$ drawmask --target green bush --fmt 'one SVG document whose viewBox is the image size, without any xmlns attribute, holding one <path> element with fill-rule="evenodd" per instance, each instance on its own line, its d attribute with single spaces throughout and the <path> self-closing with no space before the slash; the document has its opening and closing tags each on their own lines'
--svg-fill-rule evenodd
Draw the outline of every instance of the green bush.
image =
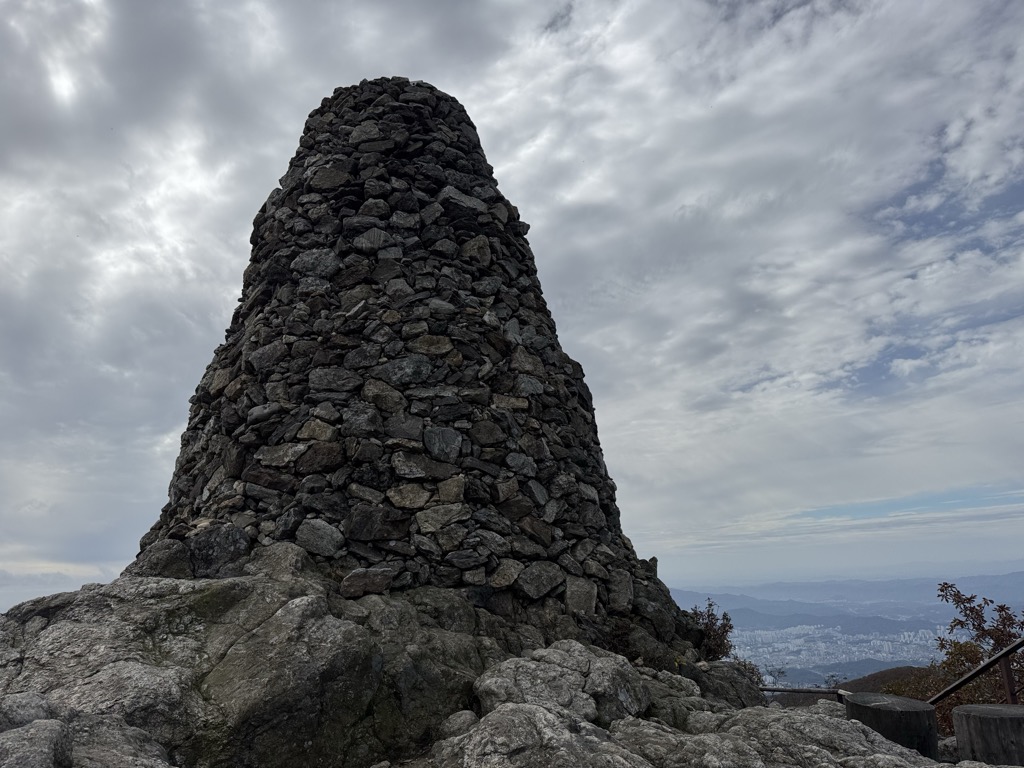
<svg viewBox="0 0 1024 768">
<path fill-rule="evenodd" d="M 701 650 L 705 659 L 709 661 L 720 660 L 730 655 L 734 650 L 730 635 L 734 628 L 729 614 L 723 611 L 720 616 L 716 613 L 717 604 L 708 597 L 705 609 L 695 605 L 690 612 L 697 625 L 704 633 L 704 640 Z"/>
<path fill-rule="evenodd" d="M 938 587 L 939 599 L 954 606 L 959 615 L 950 622 L 946 637 L 937 637 L 936 644 L 943 657 L 884 688 L 884 692 L 925 700 L 937 694 L 996 653 L 1012 644 L 1024 634 L 1024 612 L 1019 617 L 1005 604 L 996 604 L 992 599 L 963 594 L 953 583 L 943 582 Z M 998 669 L 992 669 L 938 704 L 936 710 L 940 731 L 952 734 L 952 709 L 962 704 L 998 703 L 1005 701 L 1004 687 Z M 1024 658 L 1018 653 L 1010 658 L 1015 687 L 1019 690 L 1024 682 Z"/>
</svg>

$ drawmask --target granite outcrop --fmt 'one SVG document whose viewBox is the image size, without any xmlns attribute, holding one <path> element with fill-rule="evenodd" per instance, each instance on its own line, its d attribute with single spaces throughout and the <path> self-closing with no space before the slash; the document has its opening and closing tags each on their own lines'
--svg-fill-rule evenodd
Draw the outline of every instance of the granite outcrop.
<svg viewBox="0 0 1024 768">
<path fill-rule="evenodd" d="M 236 577 L 198 579 L 126 575 L 108 584 L 29 601 L 0 616 L 0 767 L 5 768 L 292 768 L 303 765 L 336 768 L 529 768 L 734 766 L 741 768 L 920 768 L 939 765 L 846 718 L 842 704 L 824 701 L 801 710 L 737 706 L 714 695 L 692 679 L 569 638 L 548 644 L 498 622 L 455 590 L 426 586 L 386 595 L 344 599 L 326 584 L 315 561 L 296 543 L 278 542 L 255 550 Z M 709 681 L 725 674 L 700 661 Z M 734 670 L 731 685 L 743 687 L 740 671 Z M 965 760 L 959 768 L 982 768 Z"/>
</svg>

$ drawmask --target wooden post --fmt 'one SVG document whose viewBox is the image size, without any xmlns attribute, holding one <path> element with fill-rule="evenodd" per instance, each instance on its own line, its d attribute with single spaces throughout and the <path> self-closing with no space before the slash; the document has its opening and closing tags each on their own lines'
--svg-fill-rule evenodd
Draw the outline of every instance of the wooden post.
<svg viewBox="0 0 1024 768">
<path fill-rule="evenodd" d="M 963 705 L 953 709 L 954 728 L 961 760 L 973 760 L 994 765 L 1024 765 L 1024 705 L 999 704 L 995 705 Z"/>
<path fill-rule="evenodd" d="M 938 735 L 935 708 L 931 705 L 914 699 L 886 694 L 857 692 L 848 694 L 845 698 L 846 713 L 847 719 L 856 719 L 895 743 L 916 750 L 925 757 L 938 760 Z"/>
</svg>

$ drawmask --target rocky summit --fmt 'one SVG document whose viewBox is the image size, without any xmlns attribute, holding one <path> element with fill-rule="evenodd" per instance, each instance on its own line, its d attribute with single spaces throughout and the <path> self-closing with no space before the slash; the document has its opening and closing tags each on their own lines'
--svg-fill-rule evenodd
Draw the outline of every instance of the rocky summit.
<svg viewBox="0 0 1024 768">
<path fill-rule="evenodd" d="M 0 617 L 0 767 L 355 768 L 489 766 L 825 766 L 905 768 L 933 763 L 888 741 L 824 703 L 798 714 L 767 708 L 756 684 L 736 665 L 702 659 L 702 633 L 626 538 L 598 441 L 591 398 L 580 367 L 560 347 L 518 211 L 498 190 L 472 122 L 457 101 L 422 82 L 390 77 L 339 89 L 310 115 L 289 169 L 256 217 L 241 298 L 227 335 L 198 386 L 165 506 L 134 561 L 116 581 L 22 603 Z"/>
<path fill-rule="evenodd" d="M 346 599 L 431 586 L 459 589 L 475 607 L 540 630 L 547 640 L 580 636 L 669 668 L 686 657 L 699 635 L 656 576 L 655 562 L 639 559 L 621 529 L 614 487 L 602 459 L 591 398 L 580 366 L 561 350 L 517 209 L 500 194 L 472 122 L 459 102 L 427 85 L 394 78 L 340 89 L 311 114 L 287 172 L 256 218 L 239 308 L 195 395 L 166 505 L 130 573 L 181 578 L 236 575 L 253 549 L 286 540 L 300 546 Z"/>
</svg>

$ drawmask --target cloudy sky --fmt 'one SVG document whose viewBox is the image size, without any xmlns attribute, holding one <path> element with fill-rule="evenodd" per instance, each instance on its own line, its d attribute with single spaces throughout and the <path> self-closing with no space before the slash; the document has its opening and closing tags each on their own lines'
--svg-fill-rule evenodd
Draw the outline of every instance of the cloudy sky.
<svg viewBox="0 0 1024 768">
<path fill-rule="evenodd" d="M 249 254 L 250 223 L 294 152 L 306 114 L 336 87 L 387 74 L 426 80 L 460 99 L 475 121 L 502 190 L 521 210 L 563 346 L 588 371 L 607 463 L 619 487 L 624 526 L 641 556 L 658 556 L 663 579 L 675 587 L 839 576 L 953 575 L 1024 567 L 1024 52 L 1024 2 L 889 0 L 577 0 L 571 3 L 492 0 L 262 1 L 0 0 L 0 609 L 35 594 L 112 578 L 129 562 L 164 501 L 190 396 L 230 319 Z"/>
</svg>

